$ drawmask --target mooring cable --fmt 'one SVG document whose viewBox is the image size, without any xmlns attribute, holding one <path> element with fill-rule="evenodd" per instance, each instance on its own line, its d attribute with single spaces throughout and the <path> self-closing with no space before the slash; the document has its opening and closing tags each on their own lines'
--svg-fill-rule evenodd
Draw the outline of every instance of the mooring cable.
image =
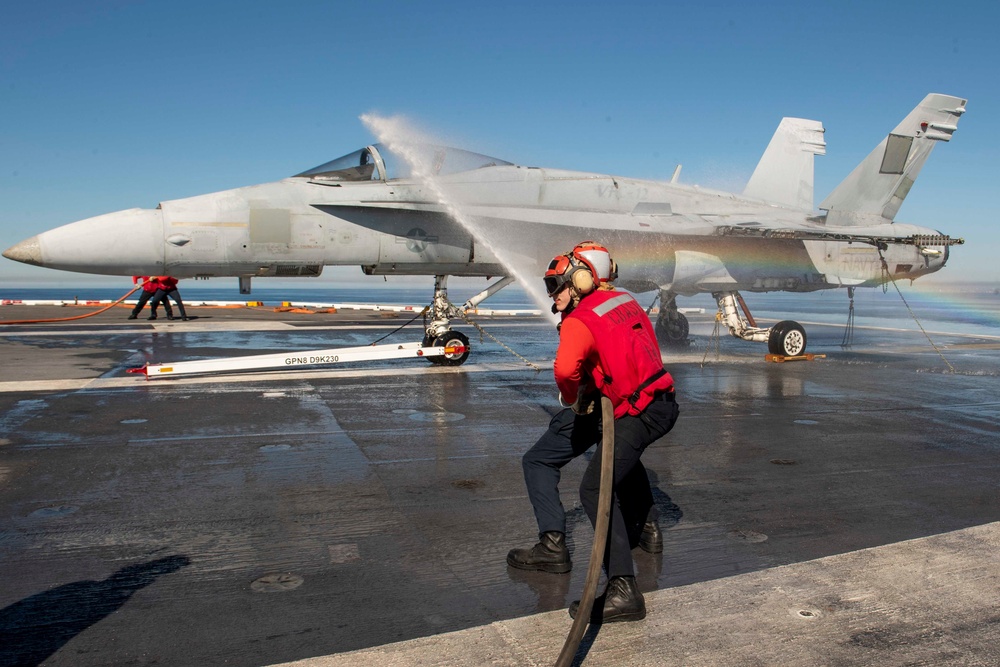
<svg viewBox="0 0 1000 667">
<path fill-rule="evenodd" d="M 470 318 L 466 312 L 461 311 L 460 316 L 469 324 L 478 330 L 480 334 L 489 338 L 526 364 L 537 372 L 541 372 L 541 368 L 522 355 L 518 353 L 486 330 L 481 326 Z"/>
<path fill-rule="evenodd" d="M 934 350 L 938 353 L 942 360 L 947 366 L 951 373 L 956 373 L 955 369 L 945 357 L 942 351 L 938 348 L 924 328 L 903 295 L 895 280 L 889 271 L 886 261 L 882 253 L 882 249 L 878 247 L 878 252 L 881 262 L 883 274 L 887 277 L 889 282 L 891 282 L 911 316 Z"/>
<path fill-rule="evenodd" d="M 590 620 L 603 561 L 610 519 L 611 502 L 615 453 L 614 418 L 614 410 L 611 400 L 606 396 L 602 396 L 602 455 L 597 516 L 594 529 L 594 538 L 584 588 L 576 615 L 556 663 L 556 667 L 567 667 L 572 664 Z"/>
<path fill-rule="evenodd" d="M 0 325 L 30 324 L 41 323 L 51 323 L 69 321 L 82 319 L 99 314 L 119 304 L 140 288 L 140 285 L 134 288 L 129 292 L 117 300 L 105 307 L 95 311 L 81 315 L 64 318 L 58 318 L 31 320 L 0 321 Z"/>
<path fill-rule="evenodd" d="M 712 350 L 714 343 L 715 355 L 715 360 L 718 361 L 721 353 L 720 330 L 722 313 L 721 309 L 716 313 L 715 320 L 715 324 L 704 354 L 700 367 L 704 368 L 706 362 L 710 351 Z"/>
<path fill-rule="evenodd" d="M 481 336 L 487 337 L 500 346 L 522 361 L 537 372 L 541 372 L 541 368 L 522 355 L 518 353 L 495 336 L 487 331 L 480 325 L 470 318 L 464 310 L 456 307 L 449 301 L 447 305 L 467 323 L 477 329 Z M 385 339 L 401 330 L 414 322 L 417 318 L 424 317 L 424 327 L 426 330 L 426 316 L 433 306 L 426 306 L 412 318 L 400 326 L 381 337 L 371 343 L 371 345 L 375 345 Z"/>
<path fill-rule="evenodd" d="M 400 326 L 369 344 L 373 346 L 385 339 L 401 330 L 410 324 L 418 318 L 424 316 L 430 308 L 430 306 L 426 306 L 412 318 Z"/>
</svg>

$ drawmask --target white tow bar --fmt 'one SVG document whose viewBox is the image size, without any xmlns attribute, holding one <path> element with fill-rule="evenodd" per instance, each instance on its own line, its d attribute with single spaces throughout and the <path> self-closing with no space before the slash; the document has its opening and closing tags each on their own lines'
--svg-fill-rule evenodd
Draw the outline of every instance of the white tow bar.
<svg viewBox="0 0 1000 667">
<path fill-rule="evenodd" d="M 128 369 L 127 373 L 142 374 L 148 379 L 182 375 L 219 373 L 264 369 L 327 365 L 352 362 L 412 358 L 430 358 L 444 356 L 455 357 L 467 352 L 467 346 L 457 342 L 441 346 L 425 346 L 421 343 L 371 345 L 359 347 L 301 351 L 290 353 L 269 354 L 165 363 L 149 363 L 143 367 Z"/>
</svg>

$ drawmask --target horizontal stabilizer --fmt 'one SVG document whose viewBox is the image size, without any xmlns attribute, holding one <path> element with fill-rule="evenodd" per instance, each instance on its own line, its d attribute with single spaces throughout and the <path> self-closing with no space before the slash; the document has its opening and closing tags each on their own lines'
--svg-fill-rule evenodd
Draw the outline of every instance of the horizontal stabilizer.
<svg viewBox="0 0 1000 667">
<path fill-rule="evenodd" d="M 965 111 L 966 99 L 940 94 L 930 94 L 889 134 L 818 207 L 828 211 L 826 224 L 837 226 L 881 224 L 892 222 L 935 144 L 940 141 L 949 141 L 956 129 L 959 118 Z"/>
<path fill-rule="evenodd" d="M 814 155 L 825 155 L 824 129 L 821 122 L 796 118 L 783 118 L 743 192 L 745 196 L 761 199 L 780 205 L 809 211 L 813 210 Z"/>
</svg>

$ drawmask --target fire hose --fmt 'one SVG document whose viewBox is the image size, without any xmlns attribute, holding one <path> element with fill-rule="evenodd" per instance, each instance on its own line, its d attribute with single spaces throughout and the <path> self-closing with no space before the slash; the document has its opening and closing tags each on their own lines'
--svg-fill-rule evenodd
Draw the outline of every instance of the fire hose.
<svg viewBox="0 0 1000 667">
<path fill-rule="evenodd" d="M 602 566 L 609 527 L 615 453 L 614 418 L 614 410 L 610 399 L 602 395 L 602 453 L 597 517 L 594 528 L 594 538 L 583 592 L 575 618 L 556 663 L 556 667 L 568 667 L 572 664 L 590 619 Z"/>
<path fill-rule="evenodd" d="M 139 289 L 140 285 L 136 287 L 112 303 L 105 307 L 95 311 L 85 314 L 62 318 L 28 320 L 0 321 L 0 325 L 30 324 L 43 323 L 51 323 L 69 321 L 87 318 L 101 313 L 121 303 L 132 294 Z"/>
</svg>

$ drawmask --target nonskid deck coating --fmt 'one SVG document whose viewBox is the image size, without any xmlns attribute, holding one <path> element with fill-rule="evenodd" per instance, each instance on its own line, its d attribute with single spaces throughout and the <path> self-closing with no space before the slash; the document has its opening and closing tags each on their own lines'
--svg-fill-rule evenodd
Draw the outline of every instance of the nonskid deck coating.
<svg viewBox="0 0 1000 667">
<path fill-rule="evenodd" d="M 392 322 L 375 315 L 336 315 L 325 329 L 286 326 L 309 316 L 257 313 L 249 320 L 224 310 L 203 319 L 107 330 L 119 317 L 100 320 L 101 330 L 67 323 L 67 333 L 0 330 L 0 471 L 0 555 L 6 574 L 0 594 L 0 628 L 14 639 L 0 648 L 0 664 L 46 660 L 46 664 L 271 664 L 373 647 L 558 612 L 533 642 L 556 653 L 566 634 L 557 620 L 580 591 L 592 532 L 575 496 L 584 461 L 566 467 L 562 488 L 571 523 L 569 541 L 577 566 L 569 577 L 512 572 L 503 563 L 508 548 L 530 544 L 535 532 L 519 462 L 557 406 L 550 371 L 536 372 L 467 328 L 475 349 L 469 364 L 458 369 L 425 368 L 424 362 L 155 382 L 123 375 L 137 362 L 355 344 L 382 336 Z M 809 327 L 810 351 L 829 354 L 824 361 L 766 365 L 762 348 L 723 337 L 720 355 L 705 354 L 712 323 L 708 316 L 692 320 L 693 347 L 665 357 L 678 385 L 682 415 L 675 430 L 644 456 L 656 487 L 667 545 L 663 555 L 635 554 L 641 588 L 652 593 L 649 627 L 669 627 L 671 591 L 708 586 L 722 597 L 733 575 L 765 576 L 776 569 L 1000 522 L 997 502 L 997 359 L 987 340 L 950 336 L 936 341 L 958 372 L 951 374 L 919 334 L 864 330 L 852 351 L 840 350 L 840 330 Z M 546 370 L 555 348 L 554 332 L 537 318 L 507 318 L 483 324 Z M 688 622 L 705 626 L 727 617 L 723 610 L 685 606 Z M 594 640 L 593 658 L 621 633 L 645 632 L 633 625 L 603 629 Z M 764 664 L 749 650 L 716 664 Z"/>
</svg>

